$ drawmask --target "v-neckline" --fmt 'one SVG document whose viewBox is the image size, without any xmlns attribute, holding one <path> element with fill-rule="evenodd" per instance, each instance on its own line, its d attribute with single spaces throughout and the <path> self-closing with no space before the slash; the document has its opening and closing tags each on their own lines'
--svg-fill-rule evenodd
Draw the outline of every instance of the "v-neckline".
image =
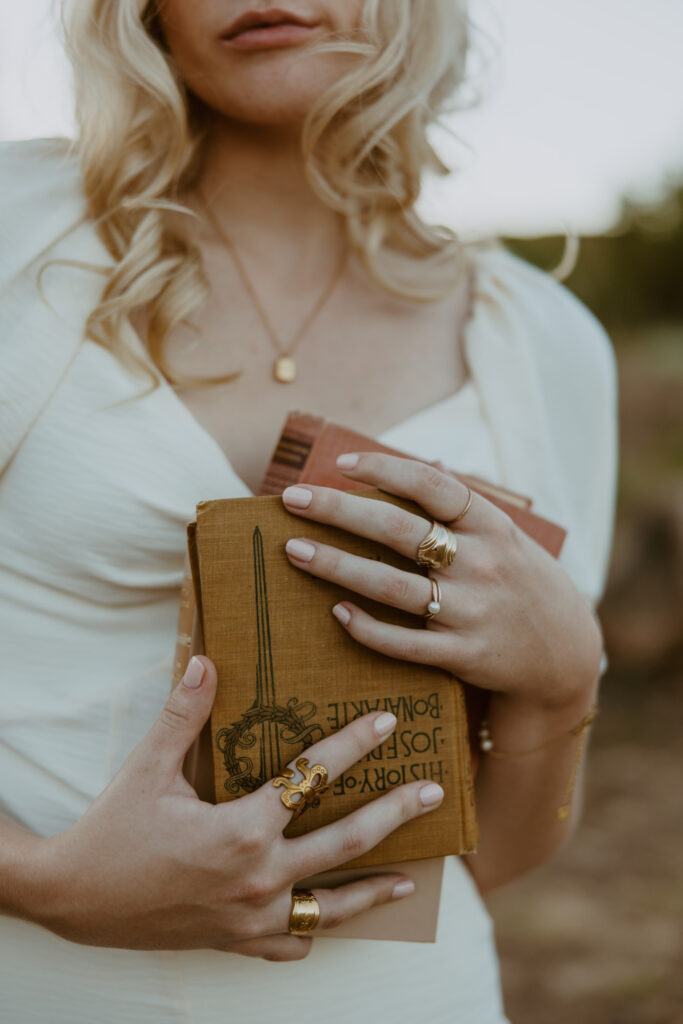
<svg viewBox="0 0 683 1024">
<path fill-rule="evenodd" d="M 225 469 L 239 484 L 244 490 L 247 496 L 256 496 L 237 471 L 231 459 L 215 437 L 199 421 L 186 403 L 181 399 L 172 385 L 152 360 L 149 352 L 129 318 L 127 321 L 137 349 L 142 357 L 155 374 L 163 391 L 167 394 L 199 438 L 203 441 L 204 446 L 213 451 Z M 384 444 L 384 438 L 396 431 L 460 399 L 476 388 L 471 369 L 466 378 L 455 391 L 415 412 L 373 436 L 374 440 Z M 471 301 L 469 313 L 462 326 L 460 339 L 467 366 L 467 334 L 474 317 L 474 305 L 476 290 L 476 267 L 472 266 L 470 271 L 473 276 L 471 283 Z M 353 425 L 339 424 L 352 429 Z M 274 450 L 277 438 L 272 444 Z"/>
<path fill-rule="evenodd" d="M 200 422 L 178 395 L 173 387 L 164 376 L 160 374 L 161 385 L 170 396 L 172 401 L 177 405 L 198 436 L 202 438 L 206 446 L 214 449 L 219 459 L 224 465 L 229 474 L 233 476 L 250 496 L 257 496 L 237 472 L 231 459 L 216 439 Z M 462 400 L 462 396 L 474 389 L 474 379 L 470 374 L 457 390 L 412 414 L 403 420 L 387 428 L 380 433 L 373 435 L 373 439 L 381 443 L 387 443 L 383 440 L 395 431 L 401 429 L 424 416 L 434 413 L 453 402 Z M 272 444 L 274 450 L 277 438 Z M 346 424 L 339 424 L 343 426 L 353 427 Z"/>
</svg>

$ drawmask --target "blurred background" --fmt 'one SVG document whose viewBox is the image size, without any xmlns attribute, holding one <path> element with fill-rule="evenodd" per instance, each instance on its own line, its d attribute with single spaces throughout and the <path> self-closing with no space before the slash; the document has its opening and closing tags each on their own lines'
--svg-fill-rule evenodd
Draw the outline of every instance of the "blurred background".
<svg viewBox="0 0 683 1024">
<path fill-rule="evenodd" d="M 609 580 L 600 611 L 610 664 L 602 689 L 602 709 L 591 740 L 585 816 L 575 838 L 551 863 L 491 897 L 502 965 L 507 1012 L 515 1024 L 672 1024 L 683 1021 L 683 822 L 681 737 L 683 722 L 683 2 L 671 0 L 472 0 L 473 38 L 467 89 L 433 141 L 453 173 L 448 179 L 426 179 L 421 212 L 472 237 L 495 233 L 524 257 L 559 276 L 597 315 L 613 338 L 619 364 L 621 449 L 618 515 Z M 0 0 L 0 140 L 73 134 L 69 72 L 60 47 L 54 0 Z"/>
</svg>

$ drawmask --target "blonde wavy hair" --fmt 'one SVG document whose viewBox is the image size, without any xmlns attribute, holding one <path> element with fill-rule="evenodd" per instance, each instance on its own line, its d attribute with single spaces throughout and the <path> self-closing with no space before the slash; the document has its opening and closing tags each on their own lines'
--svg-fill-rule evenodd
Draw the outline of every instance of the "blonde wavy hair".
<svg viewBox="0 0 683 1024">
<path fill-rule="evenodd" d="M 75 144 L 82 172 L 87 214 L 114 262 L 98 303 L 87 319 L 85 335 L 150 376 L 153 391 L 160 381 L 122 339 L 121 325 L 138 306 L 148 309 L 146 346 L 156 367 L 174 384 L 217 384 L 234 379 L 239 372 L 220 377 L 193 377 L 172 372 L 163 352 L 166 336 L 206 299 L 209 289 L 199 250 L 168 228 L 164 210 L 197 215 L 178 200 L 198 179 L 208 132 L 202 104 L 187 90 L 164 41 L 154 0 L 62 0 L 61 14 L 67 52 L 73 67 L 78 132 Z M 458 94 L 463 81 L 470 32 L 465 0 L 365 0 L 358 32 L 325 41 L 301 53 L 348 53 L 358 58 L 310 107 L 301 130 L 301 149 L 310 186 L 327 205 L 343 215 L 350 246 L 371 278 L 387 291 L 422 303 L 444 298 L 459 285 L 466 264 L 463 246 L 451 228 L 425 223 L 415 211 L 423 170 L 450 173 L 427 139 L 428 130 L 445 113 L 461 105 Z"/>
</svg>

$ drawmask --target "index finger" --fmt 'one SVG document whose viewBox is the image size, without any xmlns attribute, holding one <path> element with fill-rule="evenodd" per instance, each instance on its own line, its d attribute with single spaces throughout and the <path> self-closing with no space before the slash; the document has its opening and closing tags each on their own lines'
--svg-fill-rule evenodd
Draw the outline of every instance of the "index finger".
<svg viewBox="0 0 683 1024">
<path fill-rule="evenodd" d="M 343 728 L 312 745 L 290 761 L 288 765 L 294 772 L 294 782 L 301 777 L 295 766 L 298 757 L 305 756 L 311 766 L 320 763 L 326 768 L 328 775 L 327 782 L 331 783 L 347 770 L 387 739 L 396 727 L 397 719 L 391 712 L 372 712 L 355 720 Z M 248 799 L 261 801 L 265 813 L 281 831 L 291 822 L 294 811 L 283 805 L 281 798 L 283 790 L 275 787 L 270 779 Z"/>
<path fill-rule="evenodd" d="M 358 461 L 352 468 L 338 467 L 344 475 L 359 481 L 363 481 L 397 496 L 412 499 L 437 520 L 448 525 L 466 508 L 469 496 L 468 487 L 448 470 L 420 460 L 376 452 L 352 453 L 358 456 Z M 486 529 L 489 524 L 499 521 L 502 514 L 498 508 L 480 494 L 472 492 L 470 508 L 457 525 L 459 531 Z"/>
</svg>

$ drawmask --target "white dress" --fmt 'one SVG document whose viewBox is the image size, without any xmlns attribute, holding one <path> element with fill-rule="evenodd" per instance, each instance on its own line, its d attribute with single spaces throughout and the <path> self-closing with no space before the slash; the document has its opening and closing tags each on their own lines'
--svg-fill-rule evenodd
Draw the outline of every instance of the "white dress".
<svg viewBox="0 0 683 1024">
<path fill-rule="evenodd" d="M 65 139 L 0 144 L 0 797 L 4 810 L 42 836 L 62 831 L 80 817 L 154 721 L 169 692 L 186 527 L 199 500 L 251 494 L 219 446 L 166 383 L 144 400 L 109 407 L 142 387 L 107 351 L 82 337 L 84 322 L 102 287 L 103 277 L 84 266 L 52 266 L 43 273 L 44 303 L 36 288 L 36 268 L 47 254 L 109 267 L 111 260 L 88 221 L 69 231 L 84 209 L 77 159 L 67 153 Z M 0 916 L 0 1017 L 4 1024 L 223 1024 L 235 1022 L 394 1024 L 500 1024 L 504 1021 L 491 919 L 459 858 L 448 858 L 436 944 L 319 939 L 303 962 L 278 964 L 208 950 L 153 952 L 79 946 L 22 920 Z M 569 528 L 561 563 L 592 605 L 602 593 L 612 538 L 616 474 L 616 377 L 612 345 L 596 320 L 561 284 L 500 248 L 476 247 L 477 291 L 464 342 L 471 376 L 462 389 L 379 436 L 390 445 L 495 481 L 533 497 L 536 509 Z"/>
</svg>

